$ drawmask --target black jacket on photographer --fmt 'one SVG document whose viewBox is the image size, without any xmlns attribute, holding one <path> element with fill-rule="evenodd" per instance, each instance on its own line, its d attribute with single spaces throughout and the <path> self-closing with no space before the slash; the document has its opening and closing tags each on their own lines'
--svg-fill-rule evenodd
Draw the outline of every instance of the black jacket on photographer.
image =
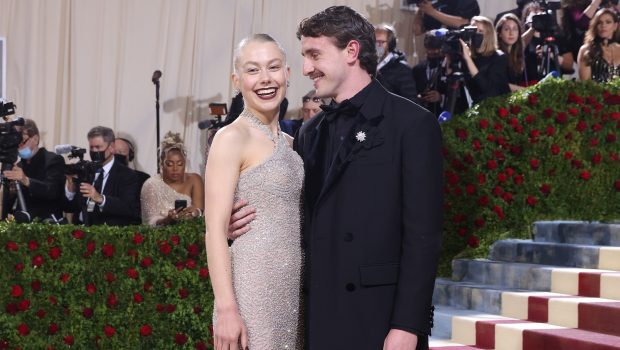
<svg viewBox="0 0 620 350">
<path fill-rule="evenodd" d="M 437 0 L 433 5 L 434 8 L 443 13 L 448 15 L 461 17 L 464 18 L 469 19 L 480 14 L 480 8 L 477 0 Z M 443 27 L 442 23 L 428 15 L 425 15 L 423 21 L 423 31 L 427 31 Z M 453 30 L 457 28 L 449 28 Z"/>
<path fill-rule="evenodd" d="M 510 93 L 508 70 L 508 57 L 502 51 L 498 50 L 489 56 L 476 56 L 473 60 L 479 71 L 473 78 L 468 73 L 466 81 L 466 85 L 473 103 L 478 103 L 487 98 Z"/>
<path fill-rule="evenodd" d="M 417 102 L 417 93 L 416 84 L 412 76 L 412 70 L 408 65 L 404 53 L 394 50 L 389 53 L 379 64 L 377 68 L 377 80 L 390 92 L 408 99 L 413 102 Z"/>
<path fill-rule="evenodd" d="M 31 219 L 37 218 L 43 220 L 50 218 L 52 214 L 58 219 L 62 219 L 63 213 L 62 209 L 64 198 L 65 168 L 65 163 L 63 157 L 54 153 L 48 151 L 42 147 L 28 160 L 22 160 L 16 165 L 22 168 L 24 175 L 29 178 L 29 186 L 21 186 L 22 194 Z M 10 202 L 11 204 L 11 211 L 17 198 L 16 194 L 12 194 Z"/>
</svg>

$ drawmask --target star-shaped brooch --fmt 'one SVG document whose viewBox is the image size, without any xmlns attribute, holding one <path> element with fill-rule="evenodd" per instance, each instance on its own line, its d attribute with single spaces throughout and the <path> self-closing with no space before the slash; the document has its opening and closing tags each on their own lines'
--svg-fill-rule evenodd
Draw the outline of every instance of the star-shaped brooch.
<svg viewBox="0 0 620 350">
<path fill-rule="evenodd" d="M 359 131 L 355 136 L 357 141 L 360 142 L 364 142 L 366 139 L 366 133 L 362 131 Z"/>
</svg>

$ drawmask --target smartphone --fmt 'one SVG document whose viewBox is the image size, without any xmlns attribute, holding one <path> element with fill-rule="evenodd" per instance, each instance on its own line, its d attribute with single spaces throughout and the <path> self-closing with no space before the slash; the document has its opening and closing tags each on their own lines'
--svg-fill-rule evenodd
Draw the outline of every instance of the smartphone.
<svg viewBox="0 0 620 350">
<path fill-rule="evenodd" d="M 187 200 L 185 200 L 177 199 L 176 201 L 175 199 L 174 208 L 176 210 L 181 210 L 187 207 Z"/>
</svg>

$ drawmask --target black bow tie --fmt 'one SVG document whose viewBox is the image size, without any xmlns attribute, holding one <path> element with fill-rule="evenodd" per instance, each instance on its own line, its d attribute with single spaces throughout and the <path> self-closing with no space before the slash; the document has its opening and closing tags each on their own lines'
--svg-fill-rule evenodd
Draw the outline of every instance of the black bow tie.
<svg viewBox="0 0 620 350">
<path fill-rule="evenodd" d="M 320 107 L 325 113 L 325 117 L 330 123 L 335 119 L 337 115 L 344 117 L 353 117 L 357 115 L 359 108 L 351 103 L 349 100 L 345 100 L 339 104 L 338 104 L 333 101 L 328 105 L 321 105 Z"/>
</svg>

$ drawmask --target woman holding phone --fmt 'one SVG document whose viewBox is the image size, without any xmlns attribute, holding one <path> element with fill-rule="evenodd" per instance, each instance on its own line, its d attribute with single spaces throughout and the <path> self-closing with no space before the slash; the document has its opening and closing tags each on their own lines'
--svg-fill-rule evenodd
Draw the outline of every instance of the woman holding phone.
<svg viewBox="0 0 620 350">
<path fill-rule="evenodd" d="M 171 224 L 179 220 L 202 216 L 204 208 L 204 186 L 200 174 L 185 172 L 186 158 L 186 150 L 178 133 L 168 132 L 161 143 L 160 148 L 160 163 L 161 175 L 157 175 L 150 178 L 144 183 L 141 193 L 141 210 L 143 223 L 155 226 Z"/>
</svg>

